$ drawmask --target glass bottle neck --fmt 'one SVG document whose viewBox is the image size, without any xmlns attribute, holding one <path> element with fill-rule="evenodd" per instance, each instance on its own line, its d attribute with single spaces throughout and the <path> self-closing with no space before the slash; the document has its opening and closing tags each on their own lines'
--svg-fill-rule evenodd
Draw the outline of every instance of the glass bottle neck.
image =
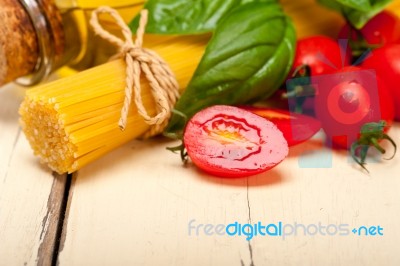
<svg viewBox="0 0 400 266">
<path fill-rule="evenodd" d="M 103 41 L 96 38 L 88 24 L 91 11 L 101 5 L 107 5 L 117 9 L 127 23 L 138 13 L 145 1 L 143 0 L 18 0 L 29 15 L 35 31 L 38 45 L 38 57 L 36 65 L 32 73 L 28 76 L 16 79 L 16 83 L 26 86 L 31 86 L 36 84 L 47 78 L 50 73 L 64 65 L 68 65 L 76 69 L 81 70 L 105 62 L 110 56 L 116 52 L 114 48 L 109 46 Z"/>
<path fill-rule="evenodd" d="M 69 59 L 62 64 L 66 64 L 71 68 L 77 70 L 81 70 L 107 62 L 117 51 L 109 42 L 95 35 L 89 23 L 90 18 L 92 11 L 100 6 L 109 6 L 117 10 L 127 24 L 129 23 L 135 15 L 139 13 L 143 6 L 145 0 L 55 0 L 56 4 L 62 15 L 65 28 L 66 41 L 66 45 L 69 55 L 65 57 Z M 121 33 L 120 28 L 115 25 L 114 21 L 111 17 L 105 16 L 100 18 L 102 24 L 113 34 L 118 35 Z"/>
<path fill-rule="evenodd" d="M 60 43 L 55 41 L 56 36 L 63 34 L 60 32 L 55 34 L 54 30 L 58 27 L 54 24 L 61 24 L 61 22 L 57 20 L 57 15 L 50 20 L 50 14 L 46 14 L 44 6 L 40 3 L 34 0 L 20 0 L 20 2 L 28 14 L 35 30 L 38 48 L 38 59 L 31 75 L 17 79 L 16 82 L 24 86 L 30 86 L 38 83 L 49 75 L 53 68 L 57 54 L 57 50 L 63 50 L 63 47 L 57 47 L 55 46 Z"/>
</svg>

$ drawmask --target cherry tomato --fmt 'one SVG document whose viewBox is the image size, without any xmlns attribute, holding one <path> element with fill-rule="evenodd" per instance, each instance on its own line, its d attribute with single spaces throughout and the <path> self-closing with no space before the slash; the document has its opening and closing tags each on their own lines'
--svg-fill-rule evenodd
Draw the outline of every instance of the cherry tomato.
<svg viewBox="0 0 400 266">
<path fill-rule="evenodd" d="M 261 117 L 250 112 L 236 107 L 220 105 L 216 105 L 202 110 L 193 116 L 189 121 L 185 129 L 183 141 L 189 157 L 195 165 L 206 172 L 217 176 L 226 177 L 243 177 L 252 175 L 263 172 L 279 164 L 288 155 L 288 145 L 282 133 L 273 123 Z"/>
<path fill-rule="evenodd" d="M 392 44 L 374 50 L 371 56 L 366 59 L 361 65 L 363 68 L 370 69 L 374 69 L 379 77 L 386 83 L 386 87 L 389 89 L 395 103 L 396 108 L 395 112 L 395 116 L 396 120 L 400 121 L 400 44 Z"/>
<path fill-rule="evenodd" d="M 323 78 L 313 77 L 313 84 L 316 84 L 317 90 L 317 94 L 315 98 L 315 109 L 317 117 L 321 121 L 322 127 L 335 148 L 344 148 L 348 149 L 359 137 L 360 130 L 364 124 L 372 122 L 386 121 L 386 130 L 390 125 L 394 118 L 394 104 L 389 92 L 382 80 L 377 77 L 374 72 L 364 69 L 356 67 L 347 67 L 339 71 Z"/>
<path fill-rule="evenodd" d="M 307 88 L 309 84 L 309 77 L 312 76 L 325 75 L 338 70 L 345 66 L 349 65 L 351 60 L 351 51 L 349 47 L 345 47 L 347 48 L 345 52 L 341 52 L 341 48 L 337 42 L 329 37 L 321 36 L 314 36 L 302 39 L 297 42 L 295 57 L 292 69 L 289 73 L 286 84 L 287 95 L 291 109 L 295 109 L 298 112 L 312 112 L 313 110 L 308 108 L 314 105 L 313 98 L 314 92 L 307 92 Z M 302 88 L 302 92 L 299 93 L 306 97 L 304 98 L 299 95 L 298 88 Z"/>
<path fill-rule="evenodd" d="M 309 139 L 317 133 L 321 129 L 321 125 L 320 121 L 312 117 L 300 114 L 290 112 L 286 110 L 269 108 L 258 107 L 248 106 L 240 106 L 244 109 L 252 112 L 258 115 L 267 119 L 276 125 L 279 130 L 282 131 L 283 135 L 288 143 L 289 147 L 296 145 L 305 141 Z"/>
<path fill-rule="evenodd" d="M 289 75 L 292 76 L 296 69 L 304 65 L 309 65 L 311 72 L 311 76 L 316 75 L 326 74 L 336 70 L 342 68 L 342 65 L 346 66 L 350 64 L 351 54 L 347 49 L 343 64 L 339 44 L 336 41 L 328 37 L 322 36 L 314 36 L 299 40 L 297 43 L 295 57 L 292 69 Z"/>
<path fill-rule="evenodd" d="M 393 43 L 400 43 L 400 20 L 397 16 L 393 14 L 388 11 L 383 11 L 371 19 L 359 32 L 368 44 L 373 45 L 385 45 Z M 340 32 L 338 38 L 345 39 L 349 39 L 350 35 L 351 26 L 347 23 L 343 27 Z M 358 38 L 356 29 L 352 31 L 351 38 L 353 41 L 357 41 Z"/>
</svg>

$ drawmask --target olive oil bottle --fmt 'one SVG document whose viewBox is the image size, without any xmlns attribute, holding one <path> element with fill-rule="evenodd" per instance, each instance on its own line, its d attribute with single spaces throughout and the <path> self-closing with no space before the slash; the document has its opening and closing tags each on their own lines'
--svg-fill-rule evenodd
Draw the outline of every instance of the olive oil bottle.
<svg viewBox="0 0 400 266">
<path fill-rule="evenodd" d="M 40 83 L 53 72 L 65 66 L 75 70 L 82 70 L 106 62 L 110 56 L 116 53 L 116 48 L 94 34 L 89 24 L 90 13 L 99 6 L 109 6 L 117 10 L 127 23 L 140 11 L 145 0 L 0 0 L 0 19 L 3 23 L 0 27 L 0 86 L 15 80 L 19 85 L 30 86 Z M 100 17 L 102 25 L 109 31 L 118 35 L 119 31 L 109 16 Z"/>
</svg>

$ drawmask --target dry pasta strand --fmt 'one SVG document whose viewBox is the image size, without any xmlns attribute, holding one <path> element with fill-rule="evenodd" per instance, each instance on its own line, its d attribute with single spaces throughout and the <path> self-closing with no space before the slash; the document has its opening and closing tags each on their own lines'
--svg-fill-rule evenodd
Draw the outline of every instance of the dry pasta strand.
<svg viewBox="0 0 400 266">
<path fill-rule="evenodd" d="M 71 173 L 78 170 L 119 146 L 144 134 L 150 128 L 138 114 L 136 107 L 132 106 L 127 119 L 127 127 L 125 131 L 121 131 L 118 126 L 120 111 L 124 103 L 125 73 L 126 66 L 123 60 L 119 59 L 62 79 L 28 90 L 25 98 L 20 107 L 21 123 L 24 132 L 35 154 L 39 156 L 42 162 L 58 173 Z M 144 41 L 146 47 L 155 51 L 168 62 L 178 81 L 180 88 L 185 88 L 192 76 L 204 52 L 205 47 L 209 39 L 209 35 L 167 37 L 146 35 Z M 147 80 L 141 79 L 143 104 L 151 116 L 156 113 L 156 107 Z"/>
</svg>

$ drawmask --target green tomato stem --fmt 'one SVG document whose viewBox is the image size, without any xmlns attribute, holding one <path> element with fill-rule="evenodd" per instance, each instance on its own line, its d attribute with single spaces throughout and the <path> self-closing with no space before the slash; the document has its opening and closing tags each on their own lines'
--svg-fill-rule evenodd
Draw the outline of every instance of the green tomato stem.
<svg viewBox="0 0 400 266">
<path fill-rule="evenodd" d="M 379 146 L 379 141 L 385 139 L 389 141 L 393 146 L 395 150 L 394 151 L 393 155 L 389 158 L 387 160 L 393 159 L 397 150 L 397 146 L 393 139 L 388 136 L 384 131 L 386 124 L 385 120 L 384 121 L 376 122 L 367 123 L 362 126 L 360 131 L 360 135 L 359 139 L 352 144 L 350 149 L 350 153 L 355 162 L 361 166 L 364 170 L 368 171 L 365 166 L 365 160 L 367 155 L 368 149 L 372 146 L 376 148 L 381 154 L 385 154 L 386 152 L 384 148 L 380 144 Z M 357 155 L 357 151 L 361 148 L 360 155 L 360 160 Z"/>
</svg>

